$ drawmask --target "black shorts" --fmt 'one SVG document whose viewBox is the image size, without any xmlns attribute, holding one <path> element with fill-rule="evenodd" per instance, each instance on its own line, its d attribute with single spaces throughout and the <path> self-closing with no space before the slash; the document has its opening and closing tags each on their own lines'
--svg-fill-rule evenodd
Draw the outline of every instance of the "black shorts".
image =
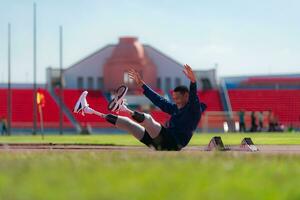
<svg viewBox="0 0 300 200">
<path fill-rule="evenodd" d="M 170 134 L 165 127 L 162 126 L 162 128 L 159 134 L 156 138 L 151 138 L 148 132 L 145 129 L 145 133 L 144 136 L 140 141 L 149 147 L 152 147 L 156 149 L 154 150 L 167 151 L 180 151 L 181 149 L 180 145 L 178 144 L 177 144 L 176 140 L 173 135 Z"/>
</svg>

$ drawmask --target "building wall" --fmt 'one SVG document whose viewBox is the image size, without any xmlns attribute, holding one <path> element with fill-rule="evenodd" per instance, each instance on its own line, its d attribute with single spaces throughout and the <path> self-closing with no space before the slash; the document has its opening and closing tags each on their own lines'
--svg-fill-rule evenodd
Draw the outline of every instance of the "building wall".
<svg viewBox="0 0 300 200">
<path fill-rule="evenodd" d="M 217 89 L 217 82 L 216 69 L 211 69 L 209 70 L 196 70 L 194 71 L 197 79 L 198 81 L 198 86 L 199 86 L 198 88 L 202 90 L 203 88 L 203 84 L 201 80 L 204 79 L 208 79 L 212 87 L 212 89 Z"/>
<path fill-rule="evenodd" d="M 160 88 L 164 91 L 169 90 L 167 91 L 168 93 L 170 89 L 174 89 L 177 85 L 176 84 L 176 78 L 180 79 L 180 84 L 183 85 L 189 86 L 190 81 L 189 80 L 182 72 L 183 68 L 183 64 L 181 64 L 172 59 L 156 49 L 150 46 L 146 45 L 144 45 L 145 50 L 150 58 L 154 63 L 157 67 L 157 78 L 160 78 L 162 87 Z M 167 88 L 167 84 L 169 78 L 171 81 L 170 88 Z"/>
<path fill-rule="evenodd" d="M 111 57 L 117 45 L 108 45 L 83 59 L 73 65 L 69 68 L 64 71 L 64 78 L 65 88 L 69 88 L 78 89 L 78 77 L 83 77 L 83 89 L 100 89 L 102 90 L 106 87 L 98 88 L 98 78 L 102 78 L 104 84 L 104 67 L 107 62 Z M 156 49 L 148 45 L 143 45 L 145 53 L 150 60 L 156 68 L 155 72 L 156 76 L 155 85 L 152 80 L 150 85 L 156 89 L 160 89 L 165 92 L 168 92 L 173 89 L 179 84 L 189 86 L 190 81 L 182 72 L 183 68 L 183 64 L 180 63 Z M 201 73 L 201 71 L 197 71 L 197 75 L 199 73 L 199 77 L 207 76 L 212 82 L 213 87 L 217 86 L 216 85 L 215 71 L 206 70 Z M 93 87 L 91 88 L 88 87 L 88 80 L 93 78 Z M 198 81 L 198 88 L 201 89 L 201 82 Z M 159 78 L 160 82 L 160 88 L 157 83 Z M 110 78 L 114 79 L 115 75 Z"/>
<path fill-rule="evenodd" d="M 64 71 L 64 75 L 65 87 L 68 88 L 77 88 L 77 84 L 78 77 L 82 77 L 83 79 L 83 88 L 88 89 L 99 89 L 97 86 L 97 82 L 98 78 L 103 78 L 103 66 L 105 62 L 109 57 L 113 51 L 114 47 L 113 45 L 110 45 L 105 47 L 93 54 L 76 63 L 72 66 Z M 88 88 L 88 81 L 89 77 L 93 79 L 93 88 Z"/>
</svg>

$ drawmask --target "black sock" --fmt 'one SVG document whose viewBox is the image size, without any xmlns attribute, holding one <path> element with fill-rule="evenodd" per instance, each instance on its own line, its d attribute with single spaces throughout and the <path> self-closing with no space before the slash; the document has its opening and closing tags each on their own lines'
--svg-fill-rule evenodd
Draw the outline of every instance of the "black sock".
<svg viewBox="0 0 300 200">
<path fill-rule="evenodd" d="M 115 125 L 118 117 L 115 115 L 111 114 L 107 114 L 105 118 L 107 122 L 108 122 Z"/>
<path fill-rule="evenodd" d="M 144 121 L 145 120 L 145 116 L 144 113 L 139 112 L 135 111 L 134 112 L 132 116 L 132 118 L 136 121 L 140 123 Z"/>
</svg>

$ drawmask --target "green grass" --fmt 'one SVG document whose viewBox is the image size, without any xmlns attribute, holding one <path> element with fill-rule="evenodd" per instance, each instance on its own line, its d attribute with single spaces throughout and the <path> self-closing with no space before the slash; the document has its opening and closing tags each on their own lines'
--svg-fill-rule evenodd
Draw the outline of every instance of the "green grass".
<svg viewBox="0 0 300 200">
<path fill-rule="evenodd" d="M 86 136 L 74 135 L 62 135 L 64 136 L 56 135 L 46 135 L 43 141 L 40 135 L 34 136 L 10 136 L 0 137 L 0 143 L 65 143 L 88 144 L 101 144 L 124 145 L 143 145 L 132 136 L 128 134 L 103 134 L 101 135 L 90 135 Z M 234 134 L 221 134 L 195 134 L 191 140 L 190 145 L 206 145 L 210 141 L 211 137 L 217 135 L 221 136 L 225 144 L 229 145 L 240 144 L 242 138 L 247 137 L 251 137 L 256 144 L 300 144 L 300 133 L 272 133 Z"/>
<path fill-rule="evenodd" d="M 300 156 L 284 156 L 253 154 L 220 153 L 196 152 L 137 152 L 132 151 L 126 152 L 53 152 L 0 152 L 0 199 L 20 199 L 24 200 L 43 199 L 131 199 L 219 199 L 268 199 L 272 200 L 281 199 L 300 199 L 299 184 L 300 172 Z"/>
<path fill-rule="evenodd" d="M 226 199 L 230 200 L 249 199 L 300 199 L 299 181 L 300 177 L 300 155 L 268 155 L 256 153 L 184 151 L 178 152 L 134 151 L 70 151 L 66 152 L 58 150 L 38 151 L 17 151 L 1 150 L 0 155 L 0 199 L 10 200 L 59 199 L 96 199 L 180 199 Z M 103 135 L 81 136 L 57 136 L 51 135 L 42 140 L 40 136 L 22 136 L 0 137 L 0 143 L 30 142 L 61 143 L 83 143 L 129 145 L 142 145 L 130 135 Z M 246 136 L 251 136 L 256 144 L 300 144 L 300 134 L 265 134 L 196 134 L 191 141 L 191 145 L 206 145 L 213 135 L 221 135 L 225 144 L 239 144 L 241 139 Z"/>
</svg>

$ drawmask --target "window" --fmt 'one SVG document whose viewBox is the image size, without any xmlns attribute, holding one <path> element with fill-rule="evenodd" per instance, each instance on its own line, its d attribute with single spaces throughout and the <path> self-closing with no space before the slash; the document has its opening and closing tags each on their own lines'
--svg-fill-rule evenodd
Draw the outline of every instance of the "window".
<svg viewBox="0 0 300 200">
<path fill-rule="evenodd" d="M 165 91 L 168 92 L 171 90 L 171 78 L 169 77 L 166 78 L 165 87 Z"/>
<path fill-rule="evenodd" d="M 212 86 L 210 80 L 207 78 L 203 78 L 202 80 L 201 78 L 202 86 L 203 91 L 204 90 L 208 90 L 212 89 Z"/>
<path fill-rule="evenodd" d="M 129 77 L 128 72 L 124 72 L 124 75 L 123 80 L 125 84 L 128 83 L 129 83 Z"/>
<path fill-rule="evenodd" d="M 94 82 L 93 77 L 88 77 L 88 82 L 87 86 L 88 84 L 88 89 L 94 89 Z"/>
<path fill-rule="evenodd" d="M 97 82 L 97 89 L 102 90 L 104 85 L 103 84 L 103 77 L 98 77 Z"/>
<path fill-rule="evenodd" d="M 161 89 L 161 78 L 157 78 L 157 89 Z"/>
<path fill-rule="evenodd" d="M 125 84 L 133 83 L 133 79 L 129 78 L 128 72 L 124 72 L 124 75 L 123 80 Z"/>
<path fill-rule="evenodd" d="M 180 84 L 181 86 L 181 79 L 177 77 L 175 79 L 175 87 L 179 86 Z"/>
<path fill-rule="evenodd" d="M 78 77 L 77 80 L 77 88 L 79 89 L 83 89 L 83 77 Z"/>
</svg>

